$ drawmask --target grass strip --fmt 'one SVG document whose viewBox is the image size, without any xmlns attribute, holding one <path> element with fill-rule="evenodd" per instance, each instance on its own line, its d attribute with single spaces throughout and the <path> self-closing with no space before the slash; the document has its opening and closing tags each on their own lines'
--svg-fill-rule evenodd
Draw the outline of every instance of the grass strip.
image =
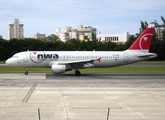
<svg viewBox="0 0 165 120">
<path fill-rule="evenodd" d="M 165 73 L 165 66 L 120 66 L 120 67 L 104 68 L 93 68 L 85 69 L 81 69 L 79 70 L 83 73 Z M 10 67 L 8 66 L 0 66 L 0 73 L 23 73 L 25 72 L 25 68 Z M 29 73 L 52 73 L 52 72 L 51 68 L 29 68 Z M 70 72 L 66 72 L 69 73 L 73 73 L 73 71 L 68 71 Z"/>
</svg>

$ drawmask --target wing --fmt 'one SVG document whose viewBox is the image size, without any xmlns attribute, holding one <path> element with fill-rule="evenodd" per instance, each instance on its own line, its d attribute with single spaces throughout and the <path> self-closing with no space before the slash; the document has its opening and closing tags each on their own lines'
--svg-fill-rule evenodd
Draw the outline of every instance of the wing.
<svg viewBox="0 0 165 120">
<path fill-rule="evenodd" d="M 100 62 L 101 58 L 101 57 L 97 59 L 87 59 L 83 60 L 69 61 L 63 61 L 57 64 L 62 65 L 68 65 L 72 67 L 73 68 L 81 68 L 85 67 L 85 68 L 89 67 L 93 67 L 94 66 L 93 62 L 96 61 Z"/>
<path fill-rule="evenodd" d="M 101 58 L 101 57 L 97 59 L 86 59 L 82 60 L 68 61 L 60 61 L 51 63 L 50 65 L 54 64 L 61 65 L 68 65 L 72 67 L 73 68 L 81 68 L 85 67 L 85 68 L 89 67 L 93 67 L 94 66 L 93 62 L 96 61 L 100 62 Z"/>
<path fill-rule="evenodd" d="M 58 63 L 58 65 L 65 65 L 78 64 L 82 64 L 94 62 L 94 60 L 88 59 L 84 60 L 80 60 L 72 61 L 63 61 Z"/>
</svg>

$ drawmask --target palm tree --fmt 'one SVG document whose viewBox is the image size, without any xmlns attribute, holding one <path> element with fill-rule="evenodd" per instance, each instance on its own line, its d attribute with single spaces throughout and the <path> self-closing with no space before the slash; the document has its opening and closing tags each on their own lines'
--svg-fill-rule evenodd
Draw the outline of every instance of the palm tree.
<svg viewBox="0 0 165 120">
<path fill-rule="evenodd" d="M 140 33 L 141 33 L 148 27 L 148 23 L 145 21 L 146 22 L 141 21 L 140 23 L 141 23 Z"/>
<path fill-rule="evenodd" d="M 161 19 L 163 23 L 164 30 L 161 32 L 163 32 L 162 35 L 164 42 L 165 40 L 165 21 L 164 17 L 161 16 Z"/>
</svg>

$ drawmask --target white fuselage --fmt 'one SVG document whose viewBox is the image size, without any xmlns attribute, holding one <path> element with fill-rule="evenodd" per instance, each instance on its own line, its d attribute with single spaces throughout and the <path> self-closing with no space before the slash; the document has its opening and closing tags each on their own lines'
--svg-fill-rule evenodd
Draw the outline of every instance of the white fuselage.
<svg viewBox="0 0 165 120">
<path fill-rule="evenodd" d="M 26 68 L 37 67 L 44 68 L 51 67 L 51 65 L 55 64 L 59 64 L 64 62 L 75 61 L 91 60 L 95 60 L 96 61 L 86 63 L 81 66 L 81 63 L 78 64 L 80 64 L 79 67 L 82 68 L 89 68 L 93 67 L 97 68 L 104 67 L 112 67 L 117 66 L 124 65 L 140 61 L 145 60 L 156 57 L 156 54 L 152 53 L 146 53 L 126 50 L 126 51 L 121 52 L 117 51 L 110 52 L 106 51 L 41 51 L 31 52 L 33 51 L 21 52 L 16 54 L 12 57 L 7 60 L 6 63 L 11 66 L 26 67 Z M 148 54 L 152 54 L 152 56 L 147 56 Z M 147 57 L 140 57 L 138 56 L 143 56 L 144 55 Z M 100 60 L 96 60 L 99 59 L 100 57 Z M 73 70 L 75 66 L 76 67 L 75 65 L 73 68 Z"/>
</svg>

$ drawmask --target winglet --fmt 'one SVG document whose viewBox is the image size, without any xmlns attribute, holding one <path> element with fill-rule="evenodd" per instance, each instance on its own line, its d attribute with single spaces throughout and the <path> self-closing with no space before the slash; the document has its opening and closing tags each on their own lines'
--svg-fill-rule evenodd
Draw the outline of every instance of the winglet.
<svg viewBox="0 0 165 120">
<path fill-rule="evenodd" d="M 101 60 L 101 57 L 97 59 L 98 62 L 102 61 Z"/>
<path fill-rule="evenodd" d="M 154 28 L 146 28 L 136 40 L 130 47 L 128 50 L 141 50 L 147 52 L 149 51 L 152 39 L 154 31 Z"/>
</svg>

